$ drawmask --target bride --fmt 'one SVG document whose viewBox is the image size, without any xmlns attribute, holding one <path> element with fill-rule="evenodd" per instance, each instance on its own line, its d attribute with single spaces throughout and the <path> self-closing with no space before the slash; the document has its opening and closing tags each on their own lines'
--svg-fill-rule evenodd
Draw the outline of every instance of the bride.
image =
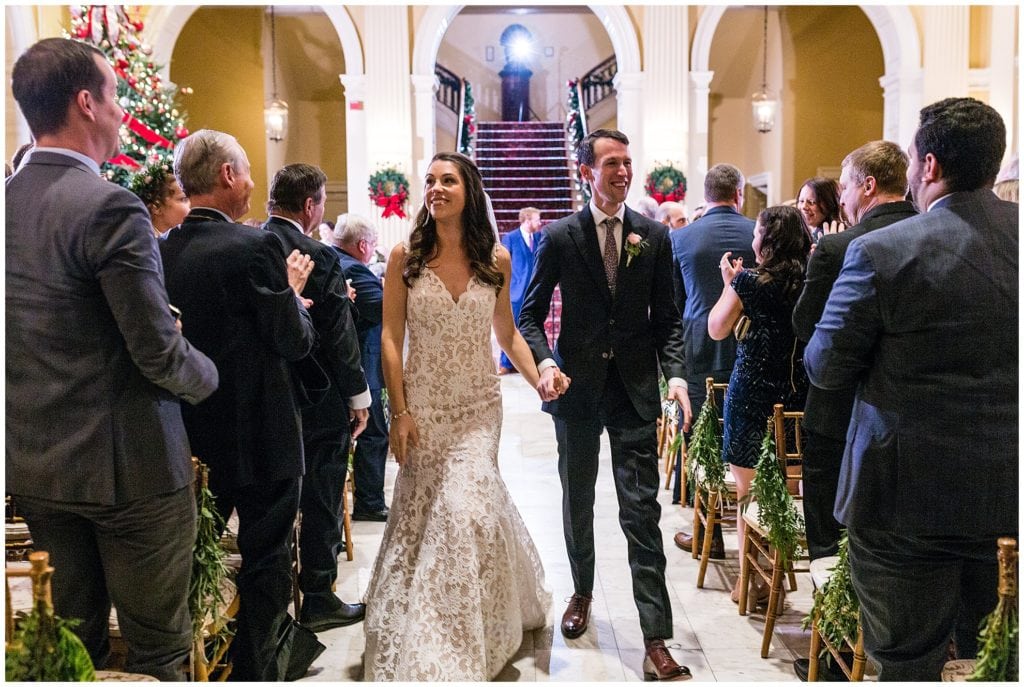
<svg viewBox="0 0 1024 687">
<path fill-rule="evenodd" d="M 456 153 L 439 153 L 433 157 L 425 179 L 424 208 L 419 212 L 408 245 L 397 245 L 390 255 L 385 279 L 382 348 L 384 375 L 392 410 L 390 441 L 400 467 L 391 510 L 366 596 L 364 680 L 378 681 L 480 681 L 493 679 L 520 647 L 523 631 L 546 626 L 550 604 L 539 556 L 499 474 L 497 462 L 502 413 L 500 385 L 491 354 L 490 335 L 492 324 L 499 343 L 530 385 L 537 386 L 540 377 L 527 344 L 515 328 L 508 289 L 511 276 L 510 254 L 498 244 L 490 224 L 479 170 L 469 158 Z M 408 357 L 403 368 L 402 353 L 406 331 L 409 336 Z M 568 387 L 568 378 L 561 379 L 561 393 Z"/>
</svg>

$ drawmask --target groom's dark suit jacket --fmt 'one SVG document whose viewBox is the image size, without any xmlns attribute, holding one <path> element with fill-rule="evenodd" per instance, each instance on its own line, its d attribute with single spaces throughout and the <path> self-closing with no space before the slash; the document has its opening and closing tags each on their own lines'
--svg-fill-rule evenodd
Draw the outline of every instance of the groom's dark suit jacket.
<svg viewBox="0 0 1024 687">
<path fill-rule="evenodd" d="M 544 410 L 565 420 L 593 417 L 599 410 L 612 355 L 633 406 L 643 419 L 653 421 L 660 412 L 659 371 L 667 378 L 684 376 L 682 334 L 679 314 L 673 300 L 672 248 L 666 227 L 625 208 L 622 239 L 634 232 L 647 242 L 641 253 L 630 261 L 627 251 L 621 249 L 614 300 L 609 289 L 590 206 L 580 211 L 545 228 L 546 239 L 538 250 L 536 267 L 520 314 L 519 327 L 537 362 L 551 357 L 572 380 L 568 392 L 556 401 L 544 404 Z M 543 327 L 554 286 L 560 285 L 562 297 L 561 332 L 554 351 L 549 348 Z"/>
<path fill-rule="evenodd" d="M 287 281 L 286 254 L 281 240 L 272 233 L 229 222 L 210 210 L 193 209 L 183 223 L 170 231 L 160 245 L 170 300 L 182 310 L 183 334 L 217 364 L 222 385 L 209 399 L 182 413 L 194 453 L 211 467 L 211 480 L 234 487 L 301 477 L 304 468 L 300 421 L 289 362 L 300 360 L 310 352 L 316 338 L 310 316 L 298 301 Z"/>
</svg>

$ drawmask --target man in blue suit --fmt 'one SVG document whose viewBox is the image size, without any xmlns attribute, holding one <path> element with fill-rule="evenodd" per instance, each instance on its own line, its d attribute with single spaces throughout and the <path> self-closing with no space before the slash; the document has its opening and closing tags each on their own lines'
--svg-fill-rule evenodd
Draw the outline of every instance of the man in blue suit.
<svg viewBox="0 0 1024 687">
<path fill-rule="evenodd" d="M 735 362 L 737 342 L 733 336 L 718 342 L 709 336 L 707 323 L 709 312 L 722 293 L 722 281 L 719 264 L 724 253 L 731 252 L 733 258 L 742 257 L 744 267 L 753 267 L 755 262 L 752 247 L 754 222 L 741 214 L 745 180 L 740 170 L 730 164 L 717 164 L 706 174 L 704 194 L 707 208 L 701 218 L 689 225 L 686 230 L 671 233 L 674 262 L 677 273 L 675 301 L 683 320 L 683 334 L 688 392 L 693 413 L 698 412 L 706 397 L 706 377 L 713 376 L 716 382 L 727 382 Z M 711 553 L 711 558 L 724 558 L 724 548 L 720 528 L 716 527 Z M 691 551 L 692 536 L 680 531 L 674 538 L 675 545 Z M 681 501 L 686 495 L 680 494 L 681 462 L 677 462 L 673 502 Z"/>
<path fill-rule="evenodd" d="M 841 469 L 834 516 L 847 527 L 852 583 L 860 601 L 865 650 L 878 666 L 880 681 L 938 681 L 952 634 L 960 658 L 974 657 L 980 620 L 997 605 L 996 539 L 1000 536 L 1018 536 L 1018 254 L 1018 205 L 997 199 L 991 191 L 1005 147 L 1006 129 L 996 110 L 972 98 L 950 98 L 925 107 L 909 151 L 908 181 L 915 204 L 923 213 L 854 239 L 804 356 L 810 382 L 824 390 L 857 389 Z"/>
<path fill-rule="evenodd" d="M 510 289 L 510 295 L 514 319 L 518 320 L 527 289 L 533 275 L 536 253 L 544 238 L 540 231 L 541 227 L 540 210 L 530 207 L 521 209 L 519 215 L 520 227 L 504 236 L 501 242 L 510 252 L 512 264 L 512 273 Z M 509 374 L 515 372 L 515 368 L 503 351 L 500 357 L 499 374 Z"/>
<path fill-rule="evenodd" d="M 389 444 L 388 427 L 382 402 L 383 376 L 381 364 L 381 347 L 383 286 L 380 279 L 367 266 L 375 254 L 378 239 L 376 229 L 368 220 L 353 214 L 344 214 L 339 217 L 333 235 L 333 246 L 340 259 L 341 268 L 356 293 L 354 304 L 358 314 L 356 325 L 364 370 L 371 395 L 370 413 L 367 426 L 357 442 L 353 469 L 355 492 L 352 518 L 356 520 L 385 521 L 389 514 L 384 495 L 385 467 Z"/>
</svg>

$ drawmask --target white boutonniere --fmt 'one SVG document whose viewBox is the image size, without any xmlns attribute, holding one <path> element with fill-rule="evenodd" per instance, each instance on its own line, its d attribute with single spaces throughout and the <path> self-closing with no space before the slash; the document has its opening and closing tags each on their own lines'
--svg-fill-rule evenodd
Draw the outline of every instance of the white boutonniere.
<svg viewBox="0 0 1024 687">
<path fill-rule="evenodd" d="M 640 237 L 638 234 L 632 232 L 627 235 L 624 248 L 627 254 L 627 258 L 626 267 L 630 265 L 632 259 L 642 254 L 649 244 L 647 240 Z"/>
</svg>

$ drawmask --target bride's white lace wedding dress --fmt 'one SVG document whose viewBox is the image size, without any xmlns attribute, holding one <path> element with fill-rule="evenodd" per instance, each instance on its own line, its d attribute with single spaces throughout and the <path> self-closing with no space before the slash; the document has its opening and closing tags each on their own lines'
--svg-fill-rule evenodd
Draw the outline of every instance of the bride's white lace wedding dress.
<svg viewBox="0 0 1024 687">
<path fill-rule="evenodd" d="M 390 513 L 366 597 L 364 676 L 365 680 L 430 681 L 477 681 L 493 679 L 520 647 L 523 631 L 545 626 L 552 598 L 545 587 L 540 557 L 498 472 L 498 448 L 502 415 L 500 385 L 491 356 L 490 336 L 496 293 L 472 277 L 467 290 L 455 301 L 441 280 L 427 267 L 408 292 L 407 310 L 408 352 L 404 376 L 406 400 L 418 427 L 419 444 L 399 471 Z"/>
</svg>

